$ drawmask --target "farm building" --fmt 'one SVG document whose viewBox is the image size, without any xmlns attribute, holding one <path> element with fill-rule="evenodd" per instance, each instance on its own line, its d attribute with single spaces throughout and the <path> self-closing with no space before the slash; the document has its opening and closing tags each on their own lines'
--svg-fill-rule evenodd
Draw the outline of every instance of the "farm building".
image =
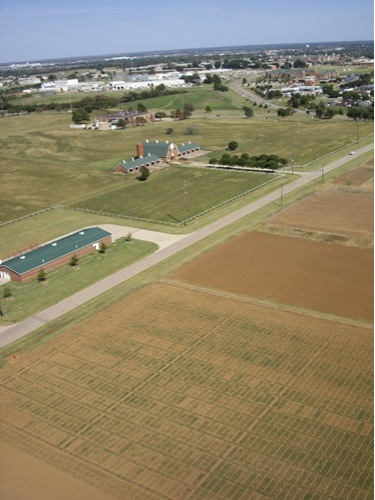
<svg viewBox="0 0 375 500">
<path fill-rule="evenodd" d="M 200 150 L 200 147 L 196 144 L 190 141 L 179 146 L 168 141 L 160 142 L 157 140 L 151 142 L 147 140 L 144 142 L 137 144 L 137 157 L 130 160 L 124 160 L 113 168 L 113 172 L 124 173 L 128 173 L 136 171 L 143 165 L 148 167 L 163 162 L 168 163 L 190 153 Z"/>
<path fill-rule="evenodd" d="M 198 145 L 189 141 L 188 143 L 178 146 L 175 144 L 168 141 L 159 142 L 158 140 L 151 142 L 147 140 L 146 141 L 137 145 L 137 156 L 145 156 L 149 154 L 153 154 L 158 156 L 163 160 L 167 162 L 192 152 L 197 151 L 200 149 Z"/>
<path fill-rule="evenodd" d="M 49 271 L 69 261 L 74 254 L 78 257 L 99 249 L 101 243 L 108 244 L 112 242 L 112 234 L 97 227 L 83 229 L 77 232 L 45 244 L 38 247 L 30 251 L 4 261 L 0 263 L 0 278 L 8 280 L 16 281 L 21 283 L 29 281 L 37 276 L 40 270 Z"/>
<path fill-rule="evenodd" d="M 135 111 L 121 111 L 112 113 L 96 117 L 94 122 L 86 128 L 94 128 L 100 130 L 110 130 L 111 128 L 115 128 L 119 121 L 119 120 L 123 120 L 126 126 L 136 126 L 154 122 L 154 116 L 152 113 Z"/>
<path fill-rule="evenodd" d="M 143 166 L 149 167 L 156 164 L 160 164 L 161 160 L 158 156 L 149 154 L 145 157 L 133 158 L 130 160 L 124 160 L 120 163 L 115 166 L 113 170 L 117 173 L 131 173 L 139 170 Z"/>
</svg>

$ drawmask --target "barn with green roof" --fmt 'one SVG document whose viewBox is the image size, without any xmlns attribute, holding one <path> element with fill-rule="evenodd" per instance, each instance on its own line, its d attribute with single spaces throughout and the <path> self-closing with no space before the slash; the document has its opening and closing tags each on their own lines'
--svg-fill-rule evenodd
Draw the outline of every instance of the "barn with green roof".
<svg viewBox="0 0 375 500">
<path fill-rule="evenodd" d="M 130 173 L 139 170 L 143 166 L 149 167 L 162 162 L 166 163 L 175 161 L 184 156 L 200 150 L 200 147 L 195 143 L 189 141 L 178 146 L 175 143 L 167 141 L 149 141 L 147 140 L 136 145 L 137 152 L 136 157 L 129 160 L 124 160 L 113 168 L 114 171 L 120 173 Z"/>
<path fill-rule="evenodd" d="M 99 249 L 101 244 L 110 244 L 112 241 L 112 234 L 98 227 L 87 228 L 40 246 L 34 249 L 4 261 L 0 263 L 0 278 L 20 282 L 26 282 L 36 277 L 41 269 L 48 271 L 53 269 L 69 261 L 74 254 L 78 257 Z"/>
</svg>

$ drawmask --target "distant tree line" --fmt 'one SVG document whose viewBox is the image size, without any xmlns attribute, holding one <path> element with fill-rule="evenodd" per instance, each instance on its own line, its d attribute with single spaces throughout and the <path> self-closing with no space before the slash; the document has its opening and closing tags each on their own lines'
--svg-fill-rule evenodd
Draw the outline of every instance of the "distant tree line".
<svg viewBox="0 0 375 500">
<path fill-rule="evenodd" d="M 9 100 L 5 93 L 0 94 L 0 104 L 2 111 L 6 111 L 11 114 L 17 114 L 23 112 L 38 112 L 54 110 L 59 111 L 84 108 L 90 113 L 94 110 L 113 108 L 122 104 L 132 102 L 138 100 L 143 100 L 150 99 L 154 97 L 166 96 L 187 93 L 187 91 L 182 89 L 167 89 L 163 83 L 154 88 L 138 92 L 132 91 L 119 95 L 112 93 L 104 93 L 93 96 L 86 95 L 83 99 L 72 102 L 52 102 L 44 104 L 19 104 L 13 105 Z"/>
<path fill-rule="evenodd" d="M 219 75 L 215 74 L 213 75 L 209 73 L 205 76 L 204 84 L 213 84 L 213 90 L 225 92 L 229 90 L 228 86 L 224 85 Z"/>
</svg>

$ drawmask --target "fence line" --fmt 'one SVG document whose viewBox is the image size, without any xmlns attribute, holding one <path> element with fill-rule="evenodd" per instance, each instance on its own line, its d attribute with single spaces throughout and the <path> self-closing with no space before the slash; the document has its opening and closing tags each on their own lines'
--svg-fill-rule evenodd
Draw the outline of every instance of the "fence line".
<svg viewBox="0 0 375 500">
<path fill-rule="evenodd" d="M 249 190 L 239 194 L 212 207 L 191 217 L 179 222 L 174 223 L 170 222 L 144 218 L 129 216 L 125 214 L 115 214 L 98 211 L 76 207 L 65 207 L 67 208 L 79 211 L 106 216 L 113 217 L 123 218 L 138 221 L 151 223 L 156 223 L 173 227 L 179 227 L 186 224 L 188 222 L 205 214 L 220 207 L 237 199 L 261 188 L 279 179 L 285 175 L 283 174 L 275 176 L 273 179 L 271 179 Z"/>
<path fill-rule="evenodd" d="M 186 219 L 177 225 L 179 226 L 185 224 L 190 221 L 207 213 L 218 208 L 239 198 L 259 189 L 273 182 L 274 182 L 282 177 L 286 174 L 280 174 L 271 179 L 266 182 L 255 187 L 247 191 L 229 199 L 224 201 L 219 204 L 214 206 L 187 219 Z"/>
<path fill-rule="evenodd" d="M 149 223 L 155 223 L 172 227 L 179 227 L 182 225 L 186 225 L 186 223 L 233 201 L 249 194 L 279 179 L 285 175 L 283 174 L 279 174 L 266 182 L 259 185 L 222 202 L 212 207 L 182 221 L 174 223 L 173 222 L 163 221 L 152 219 L 132 216 L 124 214 L 116 214 L 99 211 L 77 207 L 71 207 L 63 205 L 55 205 L 26 215 L 13 220 L 0 223 L 0 227 L 8 225 L 40 214 L 52 210 L 59 208 L 84 212 L 109 217 L 120 218 Z"/>
<path fill-rule="evenodd" d="M 20 217 L 6 222 L 0 223 L 0 227 L 8 225 L 40 214 L 44 212 L 60 208 L 68 209 L 112 217 L 123 218 L 144 222 L 155 223 L 174 227 L 178 227 L 194 219 L 233 201 L 254 191 L 280 178 L 284 174 L 282 174 L 260 185 L 223 202 L 180 222 L 176 223 L 143 218 L 119 214 L 114 214 L 108 213 L 76 207 L 69 207 L 62 205 L 55 205 Z M 370 134 L 356 141 L 353 141 L 341 147 L 302 166 L 303 169 L 336 153 L 350 146 L 357 144 L 372 135 Z"/>
<path fill-rule="evenodd" d="M 357 141 L 357 140 L 350 142 L 347 144 L 331 152 L 316 159 L 315 159 L 308 163 L 302 166 L 302 168 L 305 168 L 311 165 L 316 162 L 317 162 L 334 154 L 350 146 L 357 144 L 367 138 L 373 136 L 370 134 L 362 138 Z"/>
<path fill-rule="evenodd" d="M 53 205 L 55 206 L 48 207 L 44 209 L 39 210 L 39 211 L 28 214 L 12 220 L 1 223 L 0 222 L 0 227 L 8 225 L 28 218 L 31 217 L 35 216 L 47 211 L 53 210 L 59 208 L 64 208 L 64 206 L 60 205 Z"/>
</svg>

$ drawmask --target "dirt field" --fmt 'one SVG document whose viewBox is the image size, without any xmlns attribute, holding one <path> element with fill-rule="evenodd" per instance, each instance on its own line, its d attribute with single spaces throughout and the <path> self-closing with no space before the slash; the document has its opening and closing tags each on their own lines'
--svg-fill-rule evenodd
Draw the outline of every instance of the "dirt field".
<svg viewBox="0 0 375 500">
<path fill-rule="evenodd" d="M 366 248 L 373 247 L 374 217 L 374 172 L 372 159 L 363 165 L 338 176 L 322 190 L 317 190 L 293 204 L 286 207 L 265 220 L 269 226 L 267 230 L 276 233 L 282 233 L 322 241 L 329 241 L 341 244 L 358 246 Z"/>
<path fill-rule="evenodd" d="M 374 161 L 373 159 L 368 161 L 367 167 L 359 167 L 355 169 L 349 171 L 339 176 L 334 180 L 334 184 L 359 186 L 371 188 L 373 189 L 373 183 L 374 173 L 373 169 Z"/>
<path fill-rule="evenodd" d="M 6 443 L 47 464 L 44 471 L 47 476 L 52 467 L 86 483 L 97 490 L 121 499 L 193 499 L 306 498 L 373 499 L 372 329 L 282 311 L 252 304 L 248 301 L 164 284 L 150 285 L 16 360 L 1 370 L 1 436 Z M 12 464 L 21 484 L 25 469 L 23 460 Z M 70 491 L 71 486 L 65 475 L 60 484 L 61 491 Z M 19 492 L 15 484 L 13 500 Z"/>
<path fill-rule="evenodd" d="M 373 292 L 373 250 L 317 242 L 265 233 L 248 232 L 210 251 L 177 271 L 174 275 L 174 279 L 202 286 L 278 302 L 319 311 L 368 320 L 372 320 L 374 299 Z"/>
<path fill-rule="evenodd" d="M 374 190 L 338 187 L 314 192 L 270 217 L 265 222 L 279 228 L 297 228 L 294 234 L 300 233 L 306 236 L 306 231 L 311 230 L 325 233 L 325 239 L 341 243 L 353 244 L 357 246 L 368 247 L 373 246 Z M 349 177 L 351 172 L 344 176 Z"/>
</svg>

